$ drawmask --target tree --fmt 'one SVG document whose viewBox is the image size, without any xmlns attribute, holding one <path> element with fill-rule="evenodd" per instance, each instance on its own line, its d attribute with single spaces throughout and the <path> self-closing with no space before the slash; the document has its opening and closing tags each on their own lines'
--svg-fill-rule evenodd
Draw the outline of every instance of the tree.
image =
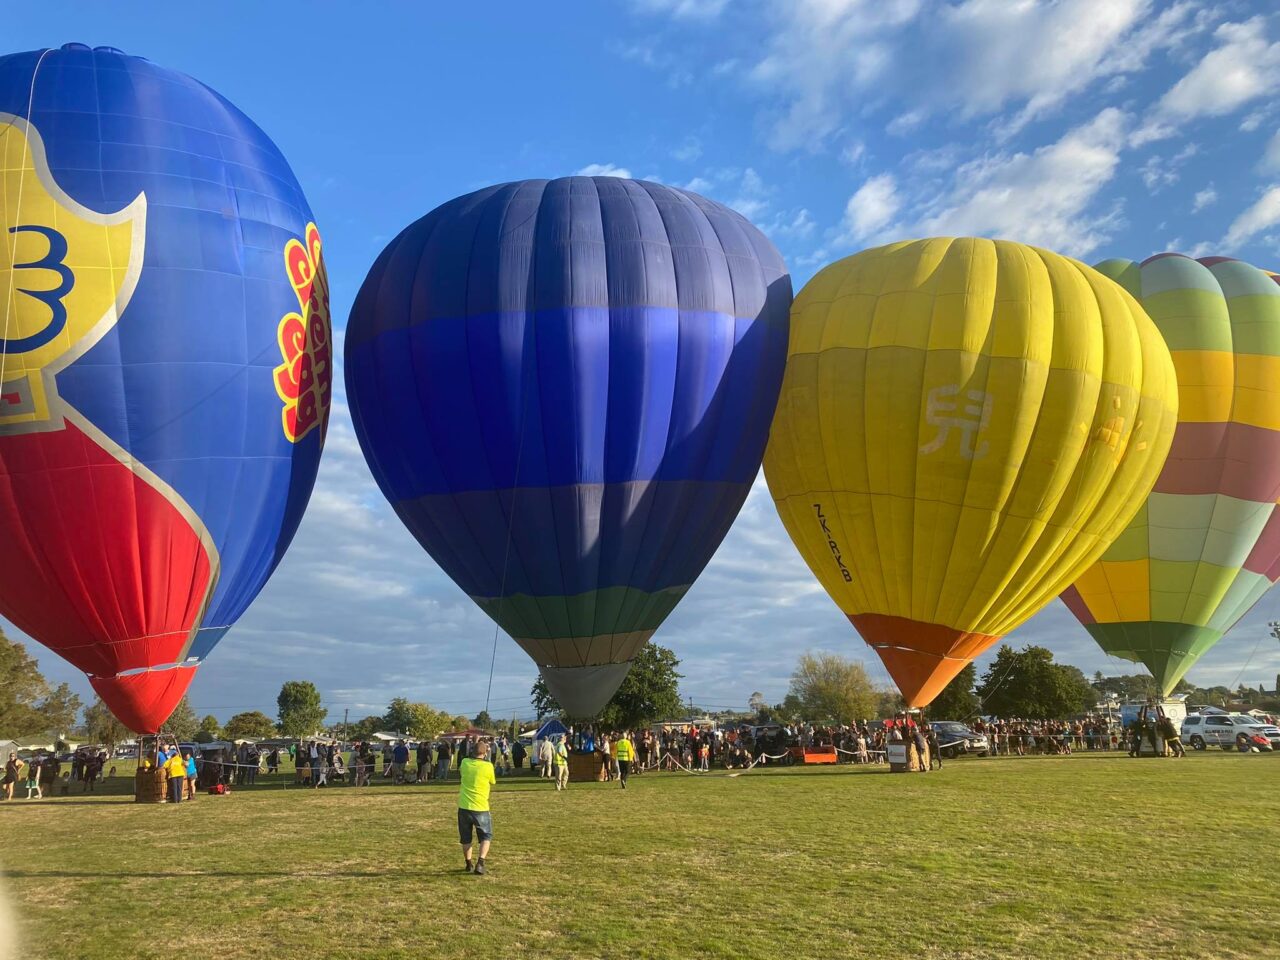
<svg viewBox="0 0 1280 960">
<path fill-rule="evenodd" d="M 350 740 L 367 740 L 384 727 L 383 717 L 375 716 L 367 716 L 362 719 L 346 725 L 343 737 Z"/>
<path fill-rule="evenodd" d="M 175 707 L 172 713 L 163 726 L 163 731 L 181 741 L 193 741 L 201 725 L 185 694 Z"/>
<path fill-rule="evenodd" d="M 896 688 L 882 688 L 877 691 L 877 696 L 875 716 L 880 719 L 895 717 L 906 710 L 906 703 L 904 699 Z"/>
<path fill-rule="evenodd" d="M 831 720 L 843 725 L 870 717 L 876 706 L 876 691 L 862 664 L 835 654 L 822 652 L 806 652 L 800 656 L 791 679 L 790 692 L 802 703 L 806 720 Z"/>
<path fill-rule="evenodd" d="M 476 728 L 486 730 L 490 729 L 493 725 L 493 721 L 487 710 L 483 710 L 472 719 L 472 723 Z"/>
<path fill-rule="evenodd" d="M 327 715 L 327 711 L 322 705 L 321 695 L 313 683 L 306 681 L 288 681 L 283 684 L 277 699 L 279 728 L 283 735 L 289 737 L 299 737 L 312 735 L 320 730 Z"/>
<path fill-rule="evenodd" d="M 106 745 L 109 755 L 114 752 L 115 746 L 131 737 L 131 731 L 115 717 L 100 697 L 95 697 L 94 702 L 84 710 L 84 722 L 87 739 L 92 743 Z"/>
<path fill-rule="evenodd" d="M 194 737 L 196 743 L 208 743 L 222 739 L 224 735 L 223 730 L 216 717 L 212 715 L 206 715 L 200 722 L 199 727 Z"/>
<path fill-rule="evenodd" d="M 1030 719 L 1048 719 L 1061 718 L 1086 711 L 1096 701 L 1097 693 L 1077 667 L 1054 663 L 1052 652 L 1042 647 L 1028 645 L 1017 652 L 1007 645 L 1002 645 L 977 690 L 988 712 L 997 716 Z"/>
<path fill-rule="evenodd" d="M 390 703 L 387 712 L 381 720 L 381 726 L 370 732 L 380 729 L 403 733 L 416 738 L 426 739 L 433 738 L 450 726 L 452 718 L 448 714 L 434 709 L 427 703 L 409 701 L 405 698 L 395 698 Z M 467 727 L 465 722 L 461 730 Z"/>
<path fill-rule="evenodd" d="M 750 712 L 759 716 L 763 714 L 768 708 L 763 693 L 755 690 L 748 699 L 748 708 Z"/>
<path fill-rule="evenodd" d="M 594 721 L 604 728 L 617 730 L 638 728 L 654 721 L 679 715 L 682 706 L 678 689 L 681 676 L 677 671 L 680 662 L 672 650 L 649 642 L 641 648 L 620 688 Z M 561 714 L 560 706 L 540 676 L 531 689 L 531 699 L 538 716 Z"/>
<path fill-rule="evenodd" d="M 942 691 L 927 708 L 930 717 L 940 719 L 967 720 L 977 715 L 981 708 L 981 702 L 974 692 L 977 677 L 975 665 L 970 661 Z"/>
<path fill-rule="evenodd" d="M 9 641 L 0 630 L 0 730 L 5 736 L 18 737 L 48 732 L 64 733 L 74 725 L 82 703 L 65 683 L 51 690 L 34 659 L 30 657 L 21 643 Z"/>
<path fill-rule="evenodd" d="M 230 718 L 225 728 L 225 736 L 229 739 L 252 738 L 260 739 L 272 737 L 276 734 L 276 727 L 274 722 L 266 715 L 260 711 L 241 712 Z"/>
</svg>

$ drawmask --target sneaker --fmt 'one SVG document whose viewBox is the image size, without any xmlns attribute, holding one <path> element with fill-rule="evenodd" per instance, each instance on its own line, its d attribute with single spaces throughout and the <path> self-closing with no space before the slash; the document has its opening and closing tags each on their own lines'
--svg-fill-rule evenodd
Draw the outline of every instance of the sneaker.
<svg viewBox="0 0 1280 960">
<path fill-rule="evenodd" d="M 472 860 L 466 858 L 464 868 L 466 873 L 470 873 L 475 870 L 475 866 Z"/>
<path fill-rule="evenodd" d="M 484 860 L 480 858 L 476 863 L 474 871 L 475 875 L 484 875 L 486 871 Z"/>
</svg>

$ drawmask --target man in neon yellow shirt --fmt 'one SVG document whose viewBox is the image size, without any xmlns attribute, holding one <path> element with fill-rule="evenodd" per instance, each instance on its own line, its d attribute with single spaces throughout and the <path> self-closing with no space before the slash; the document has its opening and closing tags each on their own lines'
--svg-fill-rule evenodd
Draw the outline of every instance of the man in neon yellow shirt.
<svg viewBox="0 0 1280 960">
<path fill-rule="evenodd" d="M 568 780 L 568 752 L 564 737 L 558 737 L 553 748 L 553 763 L 556 776 L 556 788 L 558 792 L 567 788 Z"/>
<path fill-rule="evenodd" d="M 631 764 L 635 757 L 635 750 L 631 742 L 627 731 L 623 731 L 616 739 L 614 745 L 619 777 L 622 789 L 626 788 L 628 775 Z"/>
<path fill-rule="evenodd" d="M 482 875 L 486 873 L 485 861 L 490 847 L 492 831 L 492 822 L 489 804 L 490 789 L 496 781 L 494 767 L 488 759 L 489 744 L 482 740 L 475 745 L 474 755 L 461 759 L 459 763 L 461 782 L 458 805 L 458 824 L 460 840 L 463 850 L 466 871 Z M 473 829 L 479 841 L 478 859 L 473 863 L 471 854 Z"/>
</svg>

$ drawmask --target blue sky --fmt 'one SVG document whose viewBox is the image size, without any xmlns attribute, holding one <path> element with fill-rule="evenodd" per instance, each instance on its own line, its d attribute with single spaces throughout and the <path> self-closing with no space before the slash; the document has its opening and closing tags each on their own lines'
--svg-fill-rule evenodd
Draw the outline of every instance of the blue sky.
<svg viewBox="0 0 1280 960">
<path fill-rule="evenodd" d="M 113 45 L 192 75 L 223 93 L 263 127 L 289 158 L 324 232 L 335 320 L 340 325 L 375 254 L 403 226 L 449 198 L 497 181 L 578 173 L 617 173 L 680 185 L 733 205 L 767 231 L 789 262 L 798 288 L 824 263 L 873 244 L 913 236 L 977 233 L 1037 243 L 1089 261 L 1165 251 L 1233 255 L 1273 269 L 1280 264 L 1280 19 L 1270 3 L 1131 0 L 598 0 L 548 3 L 441 4 L 314 4 L 302 14 L 286 4 L 222 3 L 218 12 L 176 4 L 19 6 L 7 12 L 5 52 L 78 42 Z M 273 708 L 283 679 L 314 679 L 334 715 L 376 713 L 398 694 L 471 715 L 485 705 L 494 627 L 427 558 L 386 507 L 364 466 L 339 388 L 317 491 L 292 550 L 250 611 L 203 665 L 190 694 L 199 713 Z M 881 683 L 888 677 L 809 574 L 785 535 L 760 481 L 712 564 L 657 636 L 683 658 L 684 692 L 705 704 L 743 707 L 753 689 L 780 700 L 798 652 L 823 648 L 862 658 Z M 1273 592 L 1189 676 L 1199 683 L 1275 683 L 1280 646 L 1264 635 L 1266 620 L 1280 618 L 1280 593 Z M 1136 667 L 1104 656 L 1057 601 L 1011 636 L 1014 642 L 1039 642 L 1088 671 L 1135 672 Z M 490 708 L 495 715 L 526 714 L 534 667 L 506 636 L 500 638 Z M 46 675 L 90 694 L 78 672 L 32 643 Z"/>
</svg>

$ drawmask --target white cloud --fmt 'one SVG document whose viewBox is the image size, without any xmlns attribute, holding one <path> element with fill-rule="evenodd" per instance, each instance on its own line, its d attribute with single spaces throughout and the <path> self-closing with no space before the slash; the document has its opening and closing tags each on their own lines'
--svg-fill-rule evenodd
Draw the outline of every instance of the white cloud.
<svg viewBox="0 0 1280 960">
<path fill-rule="evenodd" d="M 1116 208 L 1100 214 L 1091 209 L 1100 191 L 1113 179 L 1123 146 L 1128 119 L 1121 111 L 1109 107 L 1088 123 L 1067 132 L 1059 141 L 1026 154 L 1021 152 L 978 161 L 961 168 L 949 192 L 918 223 L 911 235 L 981 235 L 1003 237 L 1043 246 L 1075 256 L 1085 256 L 1107 239 L 1118 221 Z"/>
<path fill-rule="evenodd" d="M 1164 188 L 1172 185 L 1180 180 L 1180 170 L 1186 161 L 1198 153 L 1199 148 L 1197 143 L 1189 143 L 1167 160 L 1163 156 L 1155 155 L 1148 158 L 1138 169 L 1139 174 L 1148 190 L 1156 194 Z"/>
<path fill-rule="evenodd" d="M 1212 183 L 1203 190 L 1197 192 L 1194 196 L 1192 212 L 1199 212 L 1217 201 L 1218 197 L 1217 192 Z"/>
<path fill-rule="evenodd" d="M 678 161 L 687 163 L 695 161 L 701 157 L 703 151 L 701 143 L 697 137 L 688 137 L 682 145 L 671 150 L 671 156 Z"/>
<path fill-rule="evenodd" d="M 1152 119 L 1134 134 L 1134 143 L 1139 144 L 1171 135 L 1178 125 L 1199 117 L 1225 115 L 1261 97 L 1273 95 L 1280 90 L 1280 42 L 1271 42 L 1268 37 L 1268 25 L 1265 17 L 1257 16 L 1244 22 L 1221 24 L 1214 33 L 1219 44 L 1203 56 L 1195 66 L 1167 91 L 1157 104 Z"/>
<path fill-rule="evenodd" d="M 843 223 L 843 235 L 849 243 L 863 239 L 885 228 L 897 214 L 903 205 L 898 193 L 895 177 L 888 172 L 868 179 L 847 201 Z"/>
<path fill-rule="evenodd" d="M 963 118 L 992 115 L 1012 107 L 1016 111 L 998 124 L 1005 136 L 1047 114 L 1097 81 L 1141 70 L 1154 51 L 1175 49 L 1206 26 L 1193 0 L 1181 0 L 1158 10 L 1153 0 L 975 0 L 933 5 L 914 0 L 798 0 L 775 8 L 775 26 L 767 51 L 750 73 L 753 82 L 777 103 L 769 118 L 772 144 L 783 149 L 815 146 L 844 128 L 849 117 L 892 104 L 896 113 L 889 132 L 904 132 L 932 116 L 955 113 Z"/>
<path fill-rule="evenodd" d="M 629 179 L 633 176 L 629 169 L 617 166 L 611 163 L 592 163 L 578 170 L 575 175 L 582 176 L 599 176 L 623 178 Z"/>
<path fill-rule="evenodd" d="M 640 10 L 649 13 L 667 14 L 680 19 L 709 20 L 718 17 L 728 4 L 728 0 L 632 0 Z"/>
<path fill-rule="evenodd" d="M 1234 251 L 1259 234 L 1280 222 L 1280 185 L 1274 185 L 1269 188 L 1249 207 L 1233 220 L 1222 242 L 1222 247 L 1229 252 Z"/>
<path fill-rule="evenodd" d="M 1280 130 L 1277 130 L 1269 140 L 1259 166 L 1262 171 L 1268 173 L 1275 173 L 1280 172 Z"/>
</svg>

